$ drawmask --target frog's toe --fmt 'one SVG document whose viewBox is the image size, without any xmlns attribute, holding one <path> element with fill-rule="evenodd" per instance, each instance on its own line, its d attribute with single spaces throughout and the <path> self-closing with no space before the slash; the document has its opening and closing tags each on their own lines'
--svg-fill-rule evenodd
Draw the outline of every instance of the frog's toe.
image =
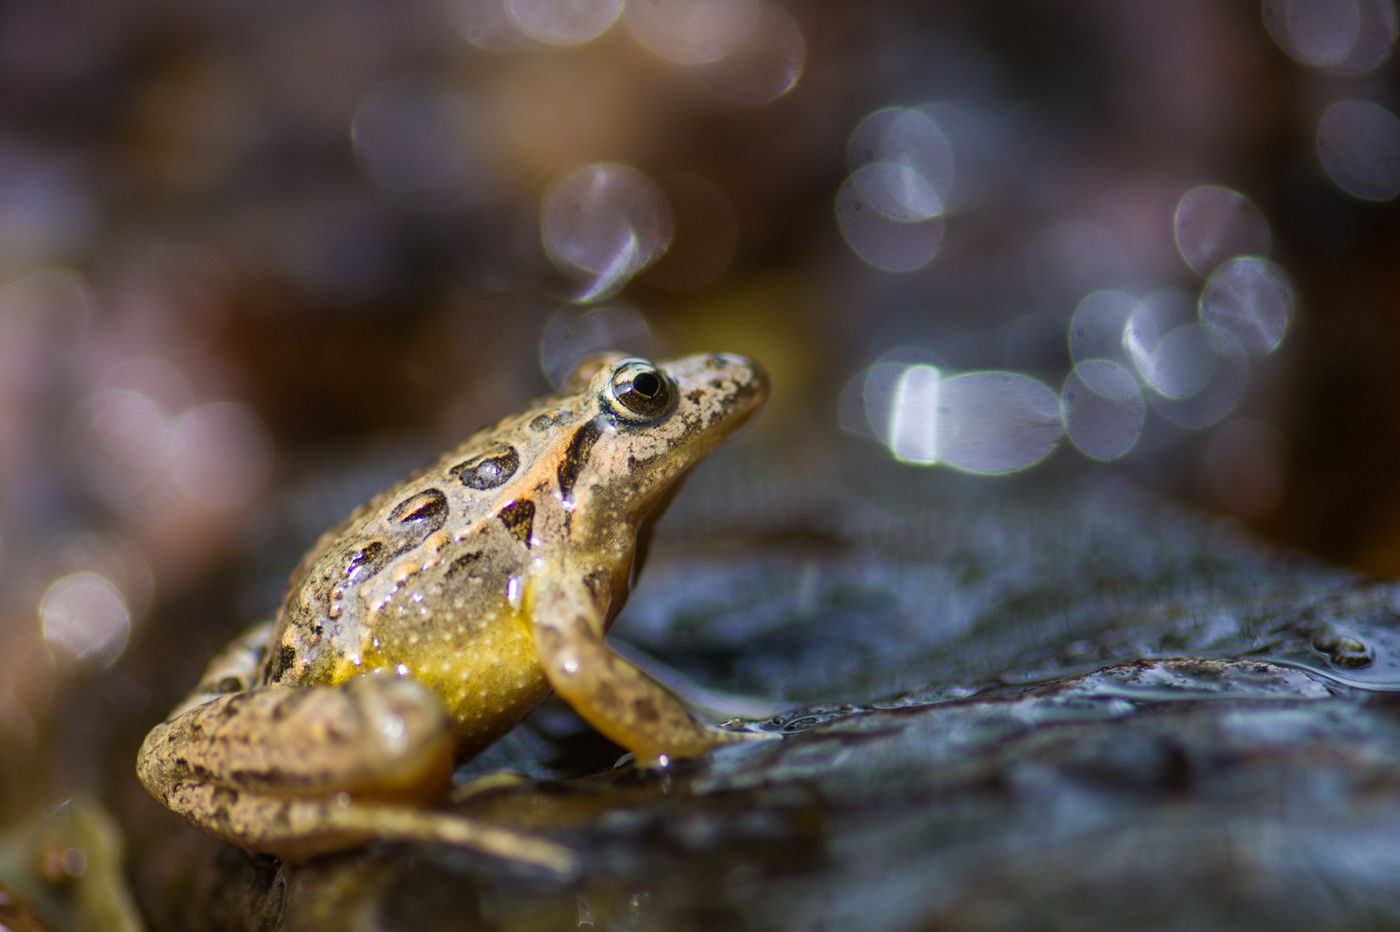
<svg viewBox="0 0 1400 932">
<path fill-rule="evenodd" d="M 744 723 L 736 723 L 731 726 L 727 722 L 725 726 L 707 726 L 707 732 L 713 741 L 717 745 L 754 741 L 764 741 L 782 737 L 781 733 L 769 731 L 758 731 L 748 730 L 743 727 Z"/>
</svg>

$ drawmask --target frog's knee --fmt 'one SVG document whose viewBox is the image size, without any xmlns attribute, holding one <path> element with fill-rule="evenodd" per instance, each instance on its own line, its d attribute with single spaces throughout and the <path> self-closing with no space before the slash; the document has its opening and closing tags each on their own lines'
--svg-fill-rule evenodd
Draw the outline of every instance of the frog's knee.
<svg viewBox="0 0 1400 932">
<path fill-rule="evenodd" d="M 554 625 L 537 625 L 535 631 L 535 642 L 541 665 L 547 677 L 554 683 L 575 679 L 596 664 L 599 653 L 607 649 L 602 646 Z"/>
</svg>

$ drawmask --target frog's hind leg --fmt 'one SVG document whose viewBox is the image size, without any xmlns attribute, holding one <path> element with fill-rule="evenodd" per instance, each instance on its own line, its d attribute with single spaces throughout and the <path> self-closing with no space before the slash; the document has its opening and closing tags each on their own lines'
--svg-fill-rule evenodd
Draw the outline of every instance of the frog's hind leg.
<svg viewBox="0 0 1400 932">
<path fill-rule="evenodd" d="M 206 831 L 226 841 L 294 863 L 374 842 L 401 842 L 463 846 L 504 860 L 540 867 L 565 880 L 576 876 L 579 868 L 578 857 L 568 848 L 536 837 L 455 814 L 387 802 L 357 800 L 348 794 L 328 799 L 297 799 L 244 795 L 234 790 L 194 780 L 176 784 L 166 798 L 167 806 L 180 813 L 196 811 L 210 814 L 197 823 Z"/>
<path fill-rule="evenodd" d="M 416 679 L 367 674 L 334 686 L 291 688 L 272 685 L 214 698 L 152 729 L 138 756 L 138 775 L 149 791 L 168 807 L 210 834 L 245 848 L 297 861 L 381 839 L 461 845 L 569 875 L 577 865 L 573 854 L 560 846 L 456 815 L 421 808 L 444 800 L 450 788 L 454 738 L 447 710 L 435 694 Z"/>
</svg>

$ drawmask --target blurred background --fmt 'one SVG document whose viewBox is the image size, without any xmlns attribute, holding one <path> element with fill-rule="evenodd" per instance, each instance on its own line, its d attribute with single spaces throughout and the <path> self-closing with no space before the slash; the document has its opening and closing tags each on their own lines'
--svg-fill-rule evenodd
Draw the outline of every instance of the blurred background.
<svg viewBox="0 0 1400 932">
<path fill-rule="evenodd" d="M 1262 3 L 779 3 L 772 0 L 207 0 L 23 0 L 0 5 L 0 800 L 0 821 L 21 820 L 79 789 L 99 795 L 120 814 L 141 795 L 129 776 L 135 744 L 239 625 L 271 613 L 297 554 L 352 505 L 480 426 L 549 391 L 577 356 L 608 346 L 661 355 L 712 349 L 752 354 L 771 371 L 775 397 L 741 444 L 803 451 L 779 461 L 794 484 L 848 433 L 915 470 L 956 470 L 1012 483 L 1049 471 L 1117 474 L 1299 549 L 1377 576 L 1400 571 L 1400 128 L 1394 0 L 1266 0 Z"/>
</svg>

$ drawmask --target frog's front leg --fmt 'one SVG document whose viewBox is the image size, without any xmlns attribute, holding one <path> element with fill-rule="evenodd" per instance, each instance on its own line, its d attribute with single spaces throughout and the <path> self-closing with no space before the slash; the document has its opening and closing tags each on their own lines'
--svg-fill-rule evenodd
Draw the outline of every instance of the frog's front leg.
<svg viewBox="0 0 1400 932">
<path fill-rule="evenodd" d="M 577 868 L 574 854 L 555 844 L 452 814 L 421 808 L 446 797 L 452 775 L 453 734 L 445 707 L 431 691 L 413 678 L 366 674 L 332 687 L 261 687 L 216 698 L 173 717 L 150 731 L 138 755 L 138 775 L 149 791 L 179 815 L 214 836 L 239 846 L 296 861 L 378 840 L 441 843 L 472 847 L 504 858 L 538 864 L 565 876 Z"/>
<path fill-rule="evenodd" d="M 701 724 L 672 692 L 629 661 L 615 653 L 604 641 L 604 617 L 583 583 L 568 583 L 566 577 L 554 582 L 533 584 L 527 591 L 526 610 L 529 615 L 534 642 L 543 670 L 551 685 L 592 727 L 620 746 L 633 752 L 640 766 L 664 765 L 669 759 L 703 756 L 717 744 L 748 737 Z"/>
</svg>

